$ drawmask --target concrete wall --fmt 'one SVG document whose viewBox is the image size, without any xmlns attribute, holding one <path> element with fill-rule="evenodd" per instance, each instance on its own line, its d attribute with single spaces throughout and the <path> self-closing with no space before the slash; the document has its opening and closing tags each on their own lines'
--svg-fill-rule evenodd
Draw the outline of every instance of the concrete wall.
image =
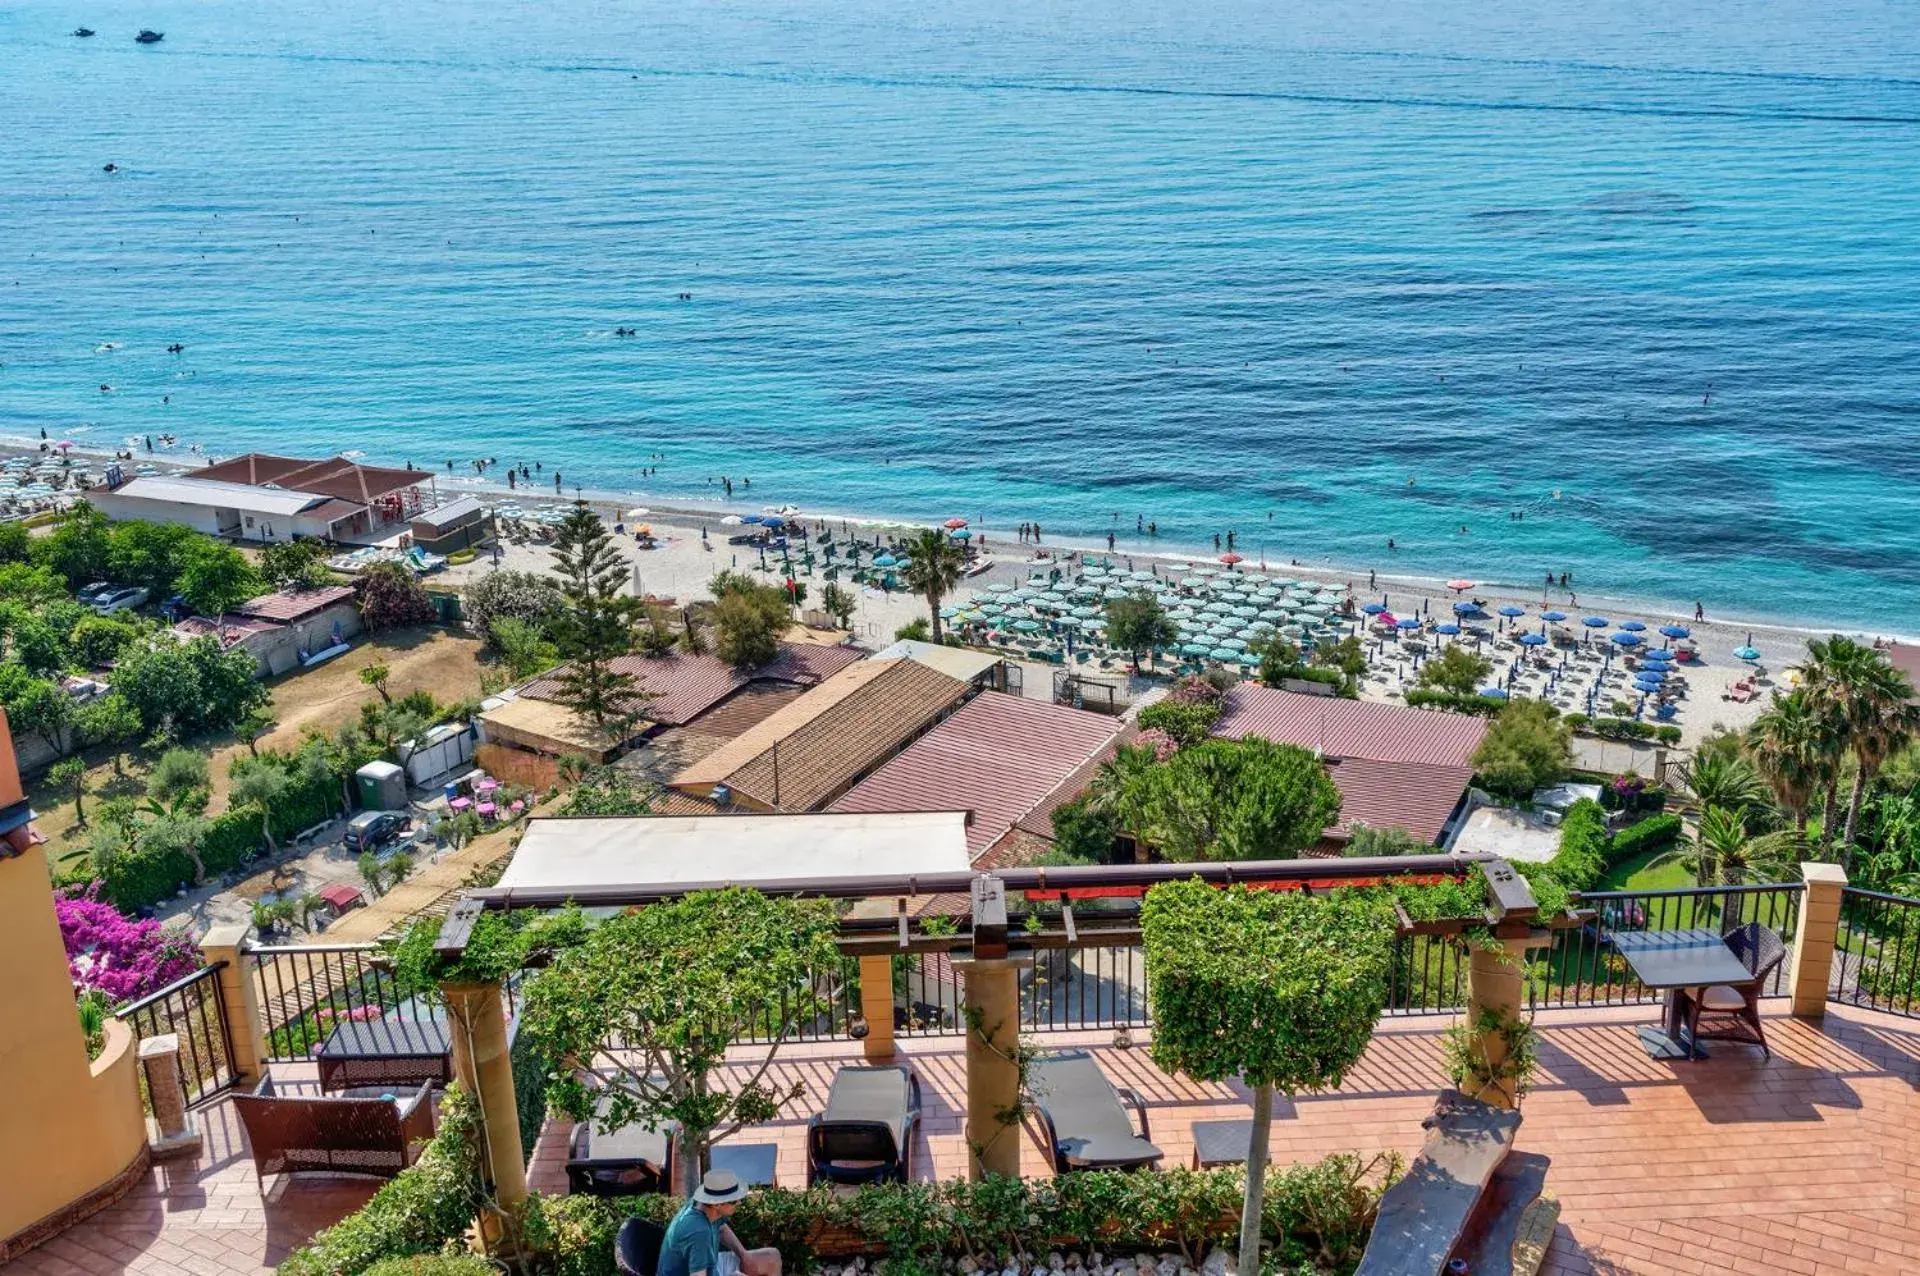
<svg viewBox="0 0 1920 1276">
<path fill-rule="evenodd" d="M 296 537 L 327 538 L 331 529 L 325 521 L 296 515 L 265 515 L 215 507 L 135 497 L 101 490 L 88 493 L 88 500 L 110 519 L 179 524 L 216 536 L 231 536 L 243 540 L 263 542 L 286 541 Z"/>
<path fill-rule="evenodd" d="M 45 848 L 28 845 L 21 854 L 0 860 L 0 971 L 6 972 L 5 1023 L 0 1036 L 0 1190 L 0 1255 L 8 1254 L 11 1243 L 113 1183 L 145 1155 L 146 1130 L 136 1077 L 132 1034 L 116 1022 L 100 1060 L 88 1060 L 54 908 Z M 4 715 L 0 718 L 0 806 L 19 800 L 21 791 Z"/>
<path fill-rule="evenodd" d="M 309 654 L 333 645 L 332 630 L 337 623 L 344 639 L 351 640 L 363 631 L 359 611 L 349 602 L 343 602 L 268 634 L 256 635 L 245 644 L 260 662 L 265 675 L 279 675 L 299 667 L 302 650 Z"/>
</svg>

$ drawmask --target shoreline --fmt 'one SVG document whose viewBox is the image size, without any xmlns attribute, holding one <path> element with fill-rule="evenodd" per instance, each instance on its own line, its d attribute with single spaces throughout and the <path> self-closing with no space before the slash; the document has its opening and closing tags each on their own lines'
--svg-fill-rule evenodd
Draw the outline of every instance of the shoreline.
<svg viewBox="0 0 1920 1276">
<path fill-rule="evenodd" d="M 698 535 L 701 528 L 725 534 L 720 519 L 729 513 L 761 509 L 750 491 L 711 498 L 580 487 L 575 494 L 549 492 L 532 482 L 514 487 L 483 476 L 421 469 L 442 491 L 546 508 L 571 506 L 578 499 L 621 516 L 627 509 L 646 508 L 648 522 Z M 1879 632 L 1851 625 L 1719 614 L 1709 609 L 1707 621 L 1696 623 L 1687 607 L 1597 590 L 1588 593 L 1575 584 L 1571 592 L 1585 599 L 1576 609 L 1585 614 L 1609 614 L 1611 619 L 1639 618 L 1656 624 L 1671 621 L 1696 630 L 1695 641 L 1706 647 L 1701 635 L 1734 635 L 1734 646 L 1751 630 L 1751 641 L 1770 662 L 1789 663 L 1808 639 L 1830 634 L 1920 644 L 1920 633 Z M 1285 573 L 1353 588 L 1357 600 L 1376 595 L 1410 594 L 1421 603 L 1449 605 L 1463 595 L 1447 588 L 1444 578 L 1376 571 L 1376 583 L 1370 590 L 1363 581 L 1369 570 L 1323 561 L 1268 558 L 1244 557 L 1241 570 Z M 1204 546 L 1187 553 L 1171 545 L 1131 549 L 1122 541 L 1110 552 L 1101 538 L 1050 535 L 1040 547 L 1058 555 L 1071 553 L 1165 565 L 1216 563 L 1218 555 Z M 986 532 L 992 568 L 961 583 L 961 592 L 975 591 L 995 580 L 1025 577 L 1034 547 L 1018 541 L 1017 530 L 970 524 L 976 532 Z M 1535 610 L 1545 603 L 1573 613 L 1566 590 L 1482 579 L 1465 593 L 1498 604 L 1511 603 Z M 872 531 L 929 527 L 931 522 L 823 507 L 800 509 L 800 517 L 814 523 L 833 522 Z M 176 449 L 136 454 L 133 463 L 187 471 L 221 454 L 196 455 Z M 39 440 L 0 434 L 0 456 L 39 455 Z M 87 446 L 83 435 L 69 454 L 96 463 L 114 460 L 113 449 Z"/>
</svg>

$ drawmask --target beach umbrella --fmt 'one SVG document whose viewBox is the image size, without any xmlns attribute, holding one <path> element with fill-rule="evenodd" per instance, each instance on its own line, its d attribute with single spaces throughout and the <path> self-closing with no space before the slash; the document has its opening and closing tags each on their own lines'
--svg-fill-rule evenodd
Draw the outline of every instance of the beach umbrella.
<svg viewBox="0 0 1920 1276">
<path fill-rule="evenodd" d="M 1143 571 L 1137 570 L 1130 573 L 1130 579 L 1140 582 L 1147 583 L 1156 583 L 1158 579 L 1156 575 L 1150 571 Z"/>
<path fill-rule="evenodd" d="M 1511 619 L 1524 615 L 1525 612 L 1523 608 L 1510 604 L 1502 606 L 1498 610 L 1498 614 Z"/>
<path fill-rule="evenodd" d="M 1643 669 L 1636 674 L 1635 682 L 1640 683 L 1650 683 L 1657 686 L 1664 682 L 1669 675 L 1662 671 L 1651 669 Z"/>
<path fill-rule="evenodd" d="M 939 614 L 944 618 L 952 618 L 959 614 L 962 608 L 956 605 L 949 605 L 939 608 Z"/>
<path fill-rule="evenodd" d="M 1226 647 L 1216 647 L 1208 653 L 1211 658 L 1224 662 L 1232 662 L 1241 659 L 1241 653 Z"/>
<path fill-rule="evenodd" d="M 1582 624 L 1587 627 L 1594 629 L 1604 628 L 1608 626 L 1610 622 L 1607 618 L 1599 616 L 1589 616 L 1582 619 Z"/>
<path fill-rule="evenodd" d="M 987 586 L 988 591 L 993 593 L 1000 594 L 1012 592 L 1016 587 L 1011 582 L 996 582 Z"/>
<path fill-rule="evenodd" d="M 743 524 L 750 524 L 757 525 L 761 524 L 763 520 L 763 516 L 755 514 L 750 514 L 739 516 L 738 521 Z"/>
<path fill-rule="evenodd" d="M 1627 632 L 1617 632 L 1611 636 L 1611 640 L 1614 644 L 1625 647 L 1631 647 L 1639 645 L 1643 641 L 1638 634 Z"/>
<path fill-rule="evenodd" d="M 1495 700 L 1506 700 L 1510 697 L 1505 689 L 1497 687 L 1482 688 L 1479 693 L 1482 697 Z"/>
<path fill-rule="evenodd" d="M 1455 623 L 1448 622 L 1436 626 L 1435 632 L 1442 635 L 1453 636 L 1461 633 L 1461 627 Z"/>
<path fill-rule="evenodd" d="M 1254 607 L 1242 605 L 1231 608 L 1231 614 L 1237 618 L 1247 620 L 1257 619 L 1259 613 Z"/>
<path fill-rule="evenodd" d="M 1244 561 L 1243 556 L 1233 552 L 1229 552 L 1220 556 L 1219 561 L 1224 564 L 1230 569 L 1235 565 Z"/>
<path fill-rule="evenodd" d="M 1396 628 L 1403 631 L 1417 630 L 1421 627 L 1421 623 L 1417 618 L 1411 617 L 1405 617 L 1399 619 L 1396 623 Z"/>
<path fill-rule="evenodd" d="M 1218 569 L 1206 564 L 1196 564 L 1191 567 L 1193 575 L 1201 577 L 1211 577 L 1218 574 Z"/>
<path fill-rule="evenodd" d="M 1206 656 L 1210 649 L 1206 644 L 1197 642 L 1188 642 L 1179 647 L 1182 654 L 1193 656 Z"/>
<path fill-rule="evenodd" d="M 1754 662 L 1760 659 L 1761 653 L 1755 648 L 1750 645 L 1745 645 L 1734 650 L 1733 655 L 1740 660 L 1748 662 Z"/>
<path fill-rule="evenodd" d="M 1110 600 L 1121 600 L 1129 597 L 1129 590 L 1116 586 L 1109 586 L 1103 592 L 1103 597 Z"/>
<path fill-rule="evenodd" d="M 1361 609 L 1364 613 L 1370 616 L 1378 616 L 1386 613 L 1387 609 L 1384 605 L 1370 602 L 1364 605 Z"/>
<path fill-rule="evenodd" d="M 973 534 L 965 528 L 951 530 L 950 537 L 955 540 L 969 540 Z"/>
<path fill-rule="evenodd" d="M 1620 629 L 1631 632 L 1641 632 L 1645 631 L 1647 627 L 1644 623 L 1637 620 L 1629 620 L 1621 623 Z"/>
<path fill-rule="evenodd" d="M 896 566 L 899 560 L 890 554 L 883 553 L 873 559 L 873 566 L 884 568 Z"/>
<path fill-rule="evenodd" d="M 1004 609 L 1002 604 L 991 601 L 976 604 L 976 609 L 980 614 L 991 617 L 1000 615 Z"/>
<path fill-rule="evenodd" d="M 1659 632 L 1670 639 L 1685 639 L 1690 637 L 1690 630 L 1685 626 L 1669 624 L 1660 627 Z"/>
<path fill-rule="evenodd" d="M 955 530 L 964 528 L 968 525 L 968 521 L 963 518 L 955 517 L 949 519 L 944 522 L 943 526 L 951 530 Z"/>
<path fill-rule="evenodd" d="M 1043 627 L 1037 620 L 1022 618 L 1014 621 L 1011 627 L 1021 632 L 1036 632 Z"/>
<path fill-rule="evenodd" d="M 1478 582 L 1465 579 L 1454 579 L 1446 582 L 1448 588 L 1457 591 L 1462 591 L 1476 587 Z"/>
<path fill-rule="evenodd" d="M 1518 640 L 1522 645 L 1533 647 L 1544 645 L 1549 641 L 1543 633 L 1529 632 L 1519 636 Z"/>
<path fill-rule="evenodd" d="M 1549 622 L 1558 623 L 1567 619 L 1566 613 L 1556 610 L 1549 610 L 1542 613 L 1542 618 Z"/>
<path fill-rule="evenodd" d="M 771 528 L 780 528 L 785 526 L 787 520 L 783 516 L 776 514 L 769 514 L 761 517 L 760 521 L 762 525 Z"/>
<path fill-rule="evenodd" d="M 1300 614 L 1312 617 L 1318 620 L 1326 618 L 1330 613 L 1331 609 L 1321 604 L 1314 604 L 1299 608 Z"/>
<path fill-rule="evenodd" d="M 1246 649 L 1246 641 L 1236 636 L 1220 640 L 1219 648 L 1238 652 Z"/>
<path fill-rule="evenodd" d="M 1466 616 L 1475 614 L 1480 611 L 1478 605 L 1470 601 L 1462 601 L 1453 603 L 1452 608 L 1456 615 Z M 1368 608 L 1378 606 L 1374 604 L 1368 604 Z"/>
</svg>

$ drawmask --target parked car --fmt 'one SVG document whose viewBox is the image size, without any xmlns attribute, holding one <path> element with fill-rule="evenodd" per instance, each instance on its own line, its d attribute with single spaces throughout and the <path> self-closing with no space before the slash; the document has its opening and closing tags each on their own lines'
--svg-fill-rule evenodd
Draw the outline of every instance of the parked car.
<svg viewBox="0 0 1920 1276">
<path fill-rule="evenodd" d="M 159 605 L 160 615 L 170 623 L 177 623 L 192 615 L 193 609 L 183 596 L 177 594 L 169 597 Z"/>
<path fill-rule="evenodd" d="M 96 612 L 102 615 L 110 615 L 120 611 L 134 609 L 146 603 L 151 593 L 145 587 L 127 586 L 112 588 L 94 598 L 91 605 Z"/>
<path fill-rule="evenodd" d="M 83 587 L 76 594 L 77 601 L 86 606 L 92 606 L 102 597 L 115 591 L 118 587 L 109 582 L 94 582 Z"/>
<path fill-rule="evenodd" d="M 343 836 L 343 844 L 352 851 L 374 850 L 394 840 L 411 828 L 411 819 L 406 813 L 394 811 L 364 811 L 351 818 Z"/>
</svg>

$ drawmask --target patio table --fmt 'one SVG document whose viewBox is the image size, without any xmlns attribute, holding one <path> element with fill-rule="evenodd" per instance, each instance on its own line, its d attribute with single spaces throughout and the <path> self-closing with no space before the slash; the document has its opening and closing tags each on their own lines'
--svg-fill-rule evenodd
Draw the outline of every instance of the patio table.
<svg viewBox="0 0 1920 1276">
<path fill-rule="evenodd" d="M 361 1086 L 417 1086 L 425 1081 L 444 1086 L 452 1080 L 450 1041 L 443 1016 L 413 1016 L 390 1014 L 377 1020 L 342 1022 L 331 1031 L 315 1052 L 323 1094 Z"/>
<path fill-rule="evenodd" d="M 1680 1014 L 1676 990 L 1721 985 L 1738 985 L 1752 982 L 1753 972 L 1731 951 L 1717 931 L 1703 927 L 1677 930 L 1614 932 L 1609 939 L 1643 985 L 1664 993 L 1661 1025 L 1642 1027 L 1637 1033 L 1651 1057 L 1662 1059 L 1706 1057 L 1706 1050 L 1687 1036 Z"/>
<path fill-rule="evenodd" d="M 1195 1121 L 1192 1126 L 1193 1150 L 1193 1168 L 1200 1169 L 1229 1165 L 1244 1165 L 1249 1157 L 1253 1122 L 1249 1120 Z"/>
</svg>

